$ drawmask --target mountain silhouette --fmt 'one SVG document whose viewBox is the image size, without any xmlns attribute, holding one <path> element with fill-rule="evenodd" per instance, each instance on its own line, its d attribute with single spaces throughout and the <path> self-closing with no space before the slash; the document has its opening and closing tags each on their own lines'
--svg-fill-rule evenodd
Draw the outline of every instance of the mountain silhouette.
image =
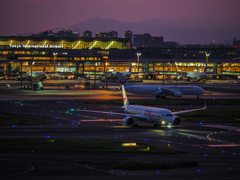
<svg viewBox="0 0 240 180">
<path fill-rule="evenodd" d="M 91 30 L 93 34 L 93 37 L 95 37 L 95 33 L 100 32 L 108 32 L 113 30 L 118 31 L 118 37 L 124 37 L 124 31 L 129 30 L 133 31 L 133 34 L 138 34 L 149 33 L 153 35 L 160 36 L 164 36 L 164 41 L 176 41 L 180 44 L 207 44 L 212 43 L 212 39 L 220 43 L 227 43 L 232 44 L 233 36 L 240 37 L 240 32 L 238 29 L 237 25 L 235 29 L 224 28 L 220 29 L 220 24 L 211 27 L 211 22 L 206 21 L 207 17 L 201 18 L 197 17 L 196 21 L 185 18 L 184 24 L 182 23 L 184 18 L 173 19 L 167 17 L 163 18 L 151 19 L 135 23 L 133 22 L 124 22 L 115 20 L 99 18 L 98 17 L 74 24 L 68 27 L 75 31 L 78 31 L 80 25 L 80 34 L 82 35 L 84 30 Z M 201 26 L 204 21 L 209 22 Z M 233 26 L 231 24 L 230 28 Z"/>
</svg>

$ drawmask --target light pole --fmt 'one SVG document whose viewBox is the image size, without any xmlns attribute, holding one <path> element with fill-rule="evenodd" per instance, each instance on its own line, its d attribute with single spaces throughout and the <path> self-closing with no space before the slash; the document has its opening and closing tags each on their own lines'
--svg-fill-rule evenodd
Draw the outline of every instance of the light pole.
<svg viewBox="0 0 240 180">
<path fill-rule="evenodd" d="M 141 56 L 141 53 L 137 53 L 138 61 L 138 74 L 139 72 L 139 56 Z"/>
<path fill-rule="evenodd" d="M 54 57 L 58 54 L 54 52 L 53 51 L 54 59 L 54 74 L 55 72 L 55 58 L 57 57 Z"/>
<path fill-rule="evenodd" d="M 177 70 L 177 62 L 175 62 L 176 68 L 176 85 L 177 83 L 177 79 L 178 75 Z"/>
<path fill-rule="evenodd" d="M 207 74 L 207 70 L 208 58 L 210 55 L 209 53 L 204 55 L 206 55 L 206 72 Z"/>
</svg>

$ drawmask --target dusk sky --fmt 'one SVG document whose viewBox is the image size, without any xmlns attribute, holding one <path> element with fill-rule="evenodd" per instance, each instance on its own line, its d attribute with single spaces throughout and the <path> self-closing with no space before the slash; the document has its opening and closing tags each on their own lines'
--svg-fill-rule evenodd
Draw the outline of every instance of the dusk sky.
<svg viewBox="0 0 240 180">
<path fill-rule="evenodd" d="M 82 22 L 96 17 L 121 21 L 126 22 L 139 22 L 148 19 L 161 18 L 165 17 L 174 18 L 178 18 L 185 17 L 189 19 L 196 17 L 215 17 L 214 21 L 219 21 L 220 24 L 224 24 L 222 28 L 233 28 L 228 25 L 224 27 L 224 25 L 229 23 L 232 19 L 232 24 L 236 23 L 239 28 L 240 0 L 1 0 L 0 3 L 1 21 L 0 36 L 16 34 L 16 35 L 33 32 L 39 32 L 39 30 L 52 29 L 60 27 L 67 27 L 73 24 Z"/>
</svg>

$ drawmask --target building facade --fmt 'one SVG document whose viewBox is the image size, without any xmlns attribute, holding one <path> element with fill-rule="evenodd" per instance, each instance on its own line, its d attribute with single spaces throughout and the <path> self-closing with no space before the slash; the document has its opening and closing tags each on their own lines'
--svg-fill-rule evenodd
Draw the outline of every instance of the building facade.
<svg viewBox="0 0 240 180">
<path fill-rule="evenodd" d="M 17 72 L 19 74 L 29 71 L 42 71 L 45 63 L 45 69 L 46 73 L 58 72 L 59 74 L 68 72 L 73 74 L 76 76 L 88 76 L 93 77 L 95 73 L 100 76 L 106 72 L 118 71 L 121 72 L 127 72 L 132 65 L 132 73 L 137 73 L 139 68 L 139 72 L 154 74 L 154 78 L 162 78 L 162 73 L 167 74 L 172 74 L 181 71 L 203 72 L 206 62 L 206 54 L 211 54 L 208 58 L 207 71 L 209 73 L 234 73 L 240 77 L 240 61 L 234 57 L 238 56 L 236 48 L 184 48 L 186 47 L 177 48 L 166 47 L 158 48 L 144 47 L 136 49 L 127 49 L 126 45 L 130 39 L 126 38 L 94 38 L 72 37 L 0 37 L 0 74 L 2 78 L 13 72 Z M 141 53 L 138 65 L 137 53 Z M 151 75 L 144 78 L 153 78 Z"/>
</svg>

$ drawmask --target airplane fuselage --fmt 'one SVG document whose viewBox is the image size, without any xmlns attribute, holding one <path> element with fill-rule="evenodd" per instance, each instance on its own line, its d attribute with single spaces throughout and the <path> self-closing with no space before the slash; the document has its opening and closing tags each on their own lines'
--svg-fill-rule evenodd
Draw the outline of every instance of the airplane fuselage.
<svg viewBox="0 0 240 180">
<path fill-rule="evenodd" d="M 174 117 L 171 111 L 170 111 L 166 109 L 158 108 L 143 106 L 133 105 L 129 105 L 131 106 L 126 106 L 123 108 L 127 111 L 126 112 L 133 114 L 145 115 L 147 118 L 149 122 L 155 122 L 160 124 L 169 123 L 173 123 L 174 121 Z M 140 121 L 142 120 L 140 119 L 139 119 Z"/>
<path fill-rule="evenodd" d="M 138 94 L 156 94 L 163 89 L 167 89 L 173 91 L 179 91 L 183 94 L 181 95 L 200 95 L 205 93 L 205 91 L 201 88 L 197 86 L 165 86 L 147 85 L 132 85 L 134 86 L 129 86 L 125 87 L 125 90 L 128 92 Z"/>
</svg>

